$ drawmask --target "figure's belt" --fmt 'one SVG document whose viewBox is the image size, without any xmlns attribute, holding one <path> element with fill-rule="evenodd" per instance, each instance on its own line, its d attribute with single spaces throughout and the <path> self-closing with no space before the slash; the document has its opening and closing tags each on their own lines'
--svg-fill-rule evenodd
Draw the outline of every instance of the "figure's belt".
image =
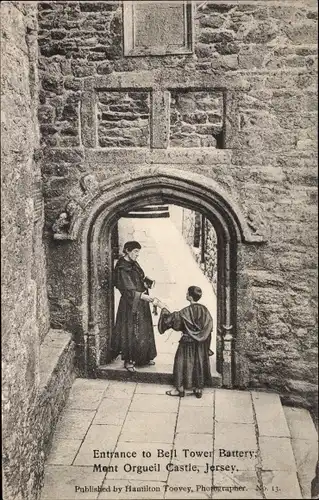
<svg viewBox="0 0 319 500">
<path fill-rule="evenodd" d="M 185 334 L 184 333 L 181 337 L 180 342 L 185 343 L 193 343 L 196 341 L 189 336 L 190 335 Z"/>
</svg>

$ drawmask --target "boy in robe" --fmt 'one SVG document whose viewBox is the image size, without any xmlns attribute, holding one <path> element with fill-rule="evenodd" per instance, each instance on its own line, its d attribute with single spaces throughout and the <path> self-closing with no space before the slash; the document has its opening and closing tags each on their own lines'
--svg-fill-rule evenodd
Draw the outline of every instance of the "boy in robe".
<svg viewBox="0 0 319 500">
<path fill-rule="evenodd" d="M 158 329 L 160 334 L 171 328 L 182 333 L 177 351 L 175 355 L 173 373 L 175 389 L 165 393 L 171 396 L 176 396 L 183 397 L 185 394 L 185 390 L 192 390 L 197 398 L 201 398 L 204 385 L 211 385 L 211 376 L 209 358 L 213 353 L 210 349 L 211 335 L 213 327 L 213 320 L 211 315 L 206 307 L 198 302 L 202 295 L 202 290 L 196 286 L 189 286 L 187 293 L 186 298 L 191 304 L 180 311 L 170 312 L 166 306 L 158 299 L 154 299 L 154 304 L 161 308 L 161 312 L 158 324 Z"/>
</svg>

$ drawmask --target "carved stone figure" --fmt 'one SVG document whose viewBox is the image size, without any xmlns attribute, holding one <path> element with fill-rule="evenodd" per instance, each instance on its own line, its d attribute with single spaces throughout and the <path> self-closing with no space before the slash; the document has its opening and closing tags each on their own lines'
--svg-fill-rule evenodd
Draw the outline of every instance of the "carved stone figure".
<svg viewBox="0 0 319 500">
<path fill-rule="evenodd" d="M 56 220 L 52 226 L 52 228 L 54 235 L 54 239 L 64 239 L 67 235 L 68 230 L 70 223 L 70 221 L 66 212 L 62 212 Z"/>
<path fill-rule="evenodd" d="M 82 209 L 78 203 L 74 200 L 70 200 L 67 205 L 66 207 L 66 211 L 69 217 L 71 223 L 71 219 L 73 219 Z"/>
<path fill-rule="evenodd" d="M 95 192 L 99 190 L 99 184 L 95 176 L 96 175 L 90 174 L 88 175 L 87 175 L 80 180 L 80 183 L 81 187 L 85 193 L 90 192 Z"/>
<path fill-rule="evenodd" d="M 256 213 L 252 212 L 250 212 L 247 216 L 247 224 L 249 228 L 250 228 L 254 235 L 257 235 L 262 236 L 262 230 L 263 224 L 261 219 Z"/>
</svg>

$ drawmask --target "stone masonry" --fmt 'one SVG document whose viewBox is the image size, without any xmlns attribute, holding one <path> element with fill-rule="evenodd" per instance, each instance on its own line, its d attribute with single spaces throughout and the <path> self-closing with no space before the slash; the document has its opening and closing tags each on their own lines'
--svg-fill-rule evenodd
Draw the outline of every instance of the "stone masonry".
<svg viewBox="0 0 319 500">
<path fill-rule="evenodd" d="M 57 418 L 67 396 L 72 377 L 69 369 L 72 365 L 73 353 L 72 345 L 65 342 L 65 334 L 57 348 L 55 334 L 48 334 L 50 323 L 47 295 L 46 262 L 42 236 L 44 219 L 39 143 L 39 130 L 37 117 L 38 93 L 37 5 L 33 3 L 3 2 L 1 6 L 1 145 L 2 219 L 1 247 L 2 253 L 2 384 L 3 494 L 7 500 L 36 499 L 42 483 L 44 462 Z M 57 362 L 55 375 L 51 379 L 50 367 L 51 361 Z M 45 357 L 49 349 L 51 355 Z"/>
<path fill-rule="evenodd" d="M 98 96 L 99 130 L 98 129 L 99 145 L 102 147 L 123 147 L 127 146 L 136 147 L 144 147 L 149 145 L 149 116 L 150 112 L 149 105 L 149 96 L 147 92 L 100 92 Z"/>
<path fill-rule="evenodd" d="M 190 92 L 188 91 L 183 93 L 179 92 L 172 92 L 171 97 L 170 122 L 170 146 L 183 147 L 216 147 L 221 146 L 222 140 L 224 116 L 223 101 L 223 94 L 219 92 Z"/>
<path fill-rule="evenodd" d="M 39 118 L 43 151 L 43 175 L 46 210 L 45 230 L 48 261 L 48 279 L 52 324 L 57 327 L 74 322 L 81 304 L 75 286 L 64 295 L 59 287 L 59 262 L 67 249 L 52 242 L 52 223 L 64 209 L 70 192 L 85 174 L 95 174 L 99 182 L 126 171 L 134 176 L 141 164 L 164 163 L 174 164 L 173 157 L 186 174 L 193 171 L 217 182 L 241 207 L 253 231 L 261 231 L 266 241 L 264 245 L 239 246 L 237 257 L 237 333 L 235 351 L 236 383 L 239 387 L 270 388 L 279 392 L 284 400 L 309 407 L 316 407 L 316 383 L 317 343 L 315 306 L 316 302 L 316 202 L 316 127 L 317 117 L 316 58 L 317 10 L 315 1 L 247 0 L 239 2 L 226 1 L 194 2 L 194 50 L 192 54 L 158 56 L 124 57 L 122 41 L 122 6 L 120 2 L 40 2 L 39 7 L 39 36 L 41 87 L 39 95 Z M 158 74 L 157 88 L 176 71 L 179 90 L 168 90 L 171 112 L 169 140 L 158 149 L 156 138 L 150 151 L 146 129 L 148 109 L 138 109 L 132 93 L 122 95 L 110 114 L 111 105 L 108 96 L 104 105 L 110 108 L 99 112 L 101 117 L 90 127 L 92 117 L 81 103 L 88 81 L 131 81 L 130 92 L 140 90 L 146 75 Z M 221 107 L 221 99 L 214 101 L 216 108 L 204 112 L 201 84 L 203 80 L 215 82 L 216 89 L 206 91 L 208 101 L 222 81 L 226 108 Z M 209 151 L 222 148 L 230 154 L 226 157 L 216 154 L 213 161 L 203 160 L 201 147 Z M 184 113 L 185 91 L 193 92 L 192 109 Z M 69 272 L 74 280 L 80 262 L 72 255 Z M 98 144 L 84 134 L 93 134 L 98 122 Z M 199 88 L 191 90 L 188 85 L 197 74 Z M 95 91 L 100 104 L 106 89 Z M 106 91 L 116 100 L 119 88 Z M 221 134 L 226 134 L 220 142 L 215 138 Z M 233 132 L 226 133 L 230 122 Z M 158 117 L 157 125 L 161 126 L 163 119 Z"/>
<path fill-rule="evenodd" d="M 42 481 L 44 459 L 50 444 L 54 427 L 71 385 L 74 350 L 72 338 L 77 342 L 78 366 L 83 369 L 83 286 L 82 278 L 81 239 L 59 241 L 53 238 L 52 224 L 57 220 L 67 225 L 78 206 L 67 205 L 76 191 L 85 200 L 108 180 L 120 191 L 119 174 L 135 179 L 143 167 L 155 180 L 159 169 L 182 172 L 186 181 L 196 174 L 201 176 L 203 186 L 213 181 L 239 207 L 252 233 L 262 236 L 263 244 L 240 242 L 236 248 L 236 303 L 233 354 L 234 388 L 276 391 L 284 402 L 317 411 L 317 291 L 317 155 L 317 3 L 313 0 L 203 0 L 193 2 L 193 41 L 182 54 L 124 56 L 122 1 L 3 2 L 1 7 L 2 179 L 2 261 L 3 433 L 3 462 L 6 499 L 36 500 Z M 157 29 L 159 39 L 166 39 Z"/>
<path fill-rule="evenodd" d="M 19 488 L 23 483 L 26 497 L 36 484 L 40 459 L 37 441 L 29 433 L 31 426 L 35 424 L 35 403 L 39 374 L 39 353 L 40 339 L 44 337 L 49 327 L 49 313 L 47 304 L 45 259 L 42 241 L 43 213 L 40 166 L 36 152 L 39 144 L 39 135 L 37 119 L 37 8 L 33 5 L 26 7 L 18 3 L 7 2 L 1 7 L 2 19 L 1 37 L 2 55 L 1 87 L 2 93 L 2 251 L 7 257 L 2 262 L 2 300 L 2 349 L 5 354 L 3 360 L 3 401 L 4 423 L 3 433 L 4 479 L 11 475 L 10 483 L 6 485 L 8 498 L 22 498 Z M 37 206 L 33 200 L 41 197 Z"/>
</svg>

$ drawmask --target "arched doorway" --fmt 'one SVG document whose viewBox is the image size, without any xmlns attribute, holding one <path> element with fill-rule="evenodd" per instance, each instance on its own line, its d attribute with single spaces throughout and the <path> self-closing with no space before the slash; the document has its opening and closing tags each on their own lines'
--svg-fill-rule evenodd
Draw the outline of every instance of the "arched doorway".
<svg viewBox="0 0 319 500">
<path fill-rule="evenodd" d="M 92 200 L 82 220 L 82 265 L 87 278 L 83 280 L 83 329 L 86 333 L 85 352 L 86 373 L 97 377 L 99 367 L 109 361 L 109 342 L 112 328 L 113 314 L 113 299 L 111 236 L 113 227 L 124 211 L 133 210 L 144 204 L 176 204 L 202 213 L 214 226 L 218 241 L 217 328 L 217 370 L 222 376 L 223 387 L 233 386 L 234 371 L 233 346 L 236 335 L 237 243 L 249 240 L 250 234 L 249 229 L 240 211 L 217 184 L 202 176 L 194 174 L 185 179 L 184 172 L 164 168 L 153 172 L 139 173 L 138 178 L 117 178 L 102 185 L 99 194 Z"/>
<path fill-rule="evenodd" d="M 202 291 L 200 303 L 207 307 L 214 318 L 210 344 L 211 351 L 216 354 L 217 300 L 217 238 L 214 228 L 210 222 L 200 213 L 178 205 L 145 205 L 133 211 L 124 212 L 114 227 L 112 233 L 111 249 L 114 260 L 114 269 L 121 255 L 125 242 L 134 240 L 139 242 L 141 246 L 139 262 L 145 273 L 154 282 L 149 292 L 151 296 L 160 298 L 170 311 L 180 310 L 187 305 L 186 292 L 189 286 L 194 285 L 199 286 Z M 158 330 L 159 310 L 151 305 L 151 315 L 156 345 L 157 353 L 154 366 L 139 367 L 136 377 L 137 381 L 154 379 L 170 383 L 172 378 L 172 368 L 180 337 L 178 333 L 170 330 L 164 335 L 160 335 Z M 128 378 L 124 371 L 121 356 L 117 356 L 100 370 L 107 378 Z M 216 371 L 216 355 L 212 354 L 209 358 L 212 377 L 211 382 L 216 385 L 221 383 L 220 377 Z M 114 286 L 114 328 L 111 335 L 114 335 L 116 318 L 121 294 Z"/>
</svg>

